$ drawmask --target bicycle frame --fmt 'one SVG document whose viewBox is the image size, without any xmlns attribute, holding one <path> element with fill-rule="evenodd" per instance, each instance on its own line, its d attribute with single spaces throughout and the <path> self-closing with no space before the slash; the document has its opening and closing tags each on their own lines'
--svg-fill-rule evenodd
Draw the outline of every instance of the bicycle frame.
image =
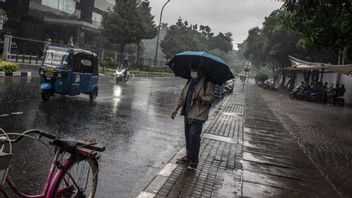
<svg viewBox="0 0 352 198">
<path fill-rule="evenodd" d="M 56 150 L 55 156 L 53 161 L 52 161 L 50 169 L 48 173 L 47 178 L 42 191 L 39 195 L 28 195 L 24 193 L 15 185 L 10 176 L 7 176 L 6 181 L 9 186 L 10 186 L 12 191 L 17 195 L 22 198 L 50 198 L 54 197 L 55 189 L 58 184 L 59 180 L 63 174 L 65 174 L 68 169 L 77 161 L 77 155 L 73 154 L 70 155 L 69 158 L 64 161 L 62 166 L 59 160 L 59 155 L 63 152 L 60 148 Z M 0 189 L 1 191 L 1 186 Z"/>
</svg>

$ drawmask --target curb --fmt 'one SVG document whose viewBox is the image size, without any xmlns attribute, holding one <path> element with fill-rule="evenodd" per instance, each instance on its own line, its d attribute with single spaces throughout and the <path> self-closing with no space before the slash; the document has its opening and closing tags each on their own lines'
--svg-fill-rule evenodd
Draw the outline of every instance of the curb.
<svg viewBox="0 0 352 198">
<path fill-rule="evenodd" d="M 186 148 L 184 144 L 181 149 L 171 156 L 167 162 L 157 174 L 151 179 L 149 183 L 147 183 L 143 190 L 138 194 L 136 198 L 154 198 L 165 183 L 173 172 L 177 167 L 177 163 L 176 162 L 178 158 L 180 158 L 186 154 Z M 220 113 L 217 111 L 213 111 L 209 118 L 209 121 L 216 118 L 216 116 Z M 207 134 L 202 133 L 202 138 L 214 139 L 217 140 L 210 134 L 205 135 Z M 222 109 L 222 105 L 228 100 L 226 99 L 227 100 L 222 100 L 223 102 L 219 104 L 216 104 L 215 108 L 218 109 L 216 110 Z M 230 137 L 226 139 L 231 139 L 229 142 L 232 143 L 233 141 Z M 207 123 L 204 127 L 206 129 L 209 123 Z"/>
<path fill-rule="evenodd" d="M 140 192 L 138 196 L 135 198 L 153 198 L 155 197 L 157 193 L 165 183 L 173 171 L 176 169 L 177 165 L 175 162 L 177 157 L 178 158 L 185 154 L 186 150 L 185 151 L 185 147 L 184 147 L 180 150 L 170 158 L 168 162 L 158 173 L 147 185 L 142 192 Z"/>
<path fill-rule="evenodd" d="M 0 72 L 0 77 L 9 76 L 28 76 L 28 77 L 32 76 L 31 73 L 32 72 Z"/>
</svg>

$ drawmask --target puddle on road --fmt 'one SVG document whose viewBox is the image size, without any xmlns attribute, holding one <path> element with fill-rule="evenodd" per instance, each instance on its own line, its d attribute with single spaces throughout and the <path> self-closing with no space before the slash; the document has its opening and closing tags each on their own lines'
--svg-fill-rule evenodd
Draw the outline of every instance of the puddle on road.
<svg viewBox="0 0 352 198">
<path fill-rule="evenodd" d="M 226 171 L 223 176 L 223 184 L 221 188 L 217 191 L 217 197 L 233 197 L 238 193 L 236 192 L 240 192 L 241 187 L 234 179 L 234 173 L 229 171 Z"/>
<path fill-rule="evenodd" d="M 239 116 L 241 117 L 244 115 L 241 113 L 230 112 L 232 113 L 224 112 L 222 112 L 223 115 L 227 116 L 231 116 L 235 117 Z"/>
</svg>

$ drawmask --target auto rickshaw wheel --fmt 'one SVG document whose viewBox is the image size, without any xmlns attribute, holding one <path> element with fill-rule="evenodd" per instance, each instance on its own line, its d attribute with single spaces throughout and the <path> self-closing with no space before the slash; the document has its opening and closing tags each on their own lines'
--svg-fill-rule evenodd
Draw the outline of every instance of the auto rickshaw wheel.
<svg viewBox="0 0 352 198">
<path fill-rule="evenodd" d="M 51 95 L 51 91 L 49 90 L 42 90 L 41 92 L 41 96 L 42 100 L 47 101 L 50 99 Z"/>
<path fill-rule="evenodd" d="M 98 94 L 98 90 L 96 89 L 90 93 L 89 94 L 90 99 L 91 101 L 95 100 Z"/>
</svg>

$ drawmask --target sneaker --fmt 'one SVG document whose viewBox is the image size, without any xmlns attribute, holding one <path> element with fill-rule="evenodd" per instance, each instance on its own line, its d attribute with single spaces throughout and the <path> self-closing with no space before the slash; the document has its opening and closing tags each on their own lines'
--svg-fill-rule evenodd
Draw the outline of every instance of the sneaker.
<svg viewBox="0 0 352 198">
<path fill-rule="evenodd" d="M 177 158 L 177 163 L 181 163 L 188 164 L 190 161 L 190 157 L 186 156 L 183 157 L 178 159 Z"/>
<path fill-rule="evenodd" d="M 190 170 L 196 170 L 196 169 L 198 165 L 198 163 L 192 162 L 190 162 L 187 168 Z"/>
</svg>

